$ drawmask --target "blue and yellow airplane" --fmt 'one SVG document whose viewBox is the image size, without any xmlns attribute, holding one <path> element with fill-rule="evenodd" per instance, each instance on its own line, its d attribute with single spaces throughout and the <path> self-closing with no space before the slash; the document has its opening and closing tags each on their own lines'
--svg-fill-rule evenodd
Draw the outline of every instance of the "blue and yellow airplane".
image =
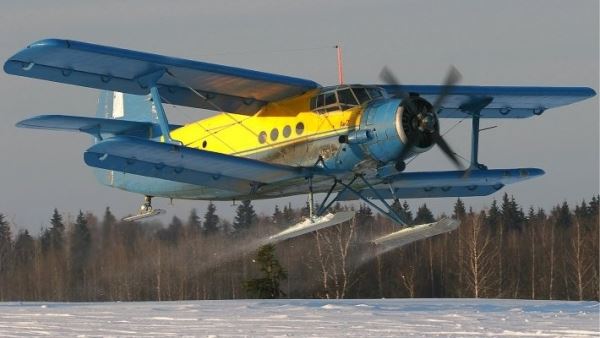
<svg viewBox="0 0 600 338">
<path fill-rule="evenodd" d="M 84 154 L 85 163 L 97 169 L 100 181 L 110 186 L 145 195 L 145 202 L 135 219 L 156 214 L 150 203 L 153 196 L 173 199 L 222 200 L 267 199 L 308 193 L 311 201 L 311 220 L 323 214 L 334 201 L 361 199 L 400 224 L 405 223 L 386 201 L 390 199 L 477 196 L 489 195 L 509 184 L 542 175 L 544 170 L 533 168 L 489 169 L 477 161 L 480 118 L 526 118 L 544 113 L 548 109 L 573 103 L 596 95 L 590 87 L 459 86 L 460 74 L 453 68 L 442 85 L 401 85 L 386 67 L 381 74 L 384 85 L 343 84 L 325 87 L 309 80 L 68 40 L 48 39 L 33 43 L 7 60 L 4 66 L 5 73 L 93 88 L 102 90 L 96 117 L 42 115 L 19 122 L 18 127 L 79 131 L 92 135 L 96 141 Z M 472 122 L 471 166 L 463 168 L 439 132 L 439 118 L 470 118 Z M 459 169 L 450 171 L 424 172 L 404 172 L 406 160 L 430 149 L 436 144 Z M 218 111 L 217 115 L 181 126 L 169 124 L 163 104 L 176 105 Z M 313 211 L 313 193 L 327 193 L 318 210 Z"/>
</svg>

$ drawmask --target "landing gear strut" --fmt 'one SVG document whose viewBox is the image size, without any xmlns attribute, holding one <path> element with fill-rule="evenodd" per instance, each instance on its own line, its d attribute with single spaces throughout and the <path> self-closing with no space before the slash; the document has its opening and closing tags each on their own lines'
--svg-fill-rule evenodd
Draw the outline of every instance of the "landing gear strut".
<svg viewBox="0 0 600 338">
<path fill-rule="evenodd" d="M 151 199 L 152 201 L 152 196 L 145 196 L 144 200 L 144 204 L 141 205 L 140 210 L 140 214 L 142 213 L 151 212 L 152 210 Z"/>
<path fill-rule="evenodd" d="M 129 216 L 122 219 L 124 221 L 130 222 L 139 220 L 159 215 L 164 213 L 167 211 L 160 209 L 153 209 L 151 202 L 153 196 L 145 196 L 144 202 L 141 206 L 139 211 L 137 215 Z"/>
</svg>

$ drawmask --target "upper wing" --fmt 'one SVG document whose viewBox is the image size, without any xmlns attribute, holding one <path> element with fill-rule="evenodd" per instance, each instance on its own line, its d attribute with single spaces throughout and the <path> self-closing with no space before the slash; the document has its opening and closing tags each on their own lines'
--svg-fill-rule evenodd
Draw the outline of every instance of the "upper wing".
<svg viewBox="0 0 600 338">
<path fill-rule="evenodd" d="M 166 72 L 157 82 L 161 96 L 167 103 L 178 105 L 243 114 L 254 114 L 266 103 L 302 94 L 307 91 L 319 87 L 317 83 L 309 80 L 202 62 L 188 60 L 68 40 L 49 39 L 36 42 L 11 57 L 4 65 L 4 72 L 11 74 L 88 87 L 140 95 L 148 94 L 149 90 L 142 80 L 144 76 L 160 71 Z"/>
<path fill-rule="evenodd" d="M 440 118 L 461 118 L 469 116 L 469 108 L 480 103 L 488 103 L 480 112 L 481 118 L 524 118 L 539 115 L 548 109 L 573 103 L 597 95 L 593 89 L 586 87 L 530 87 L 508 86 L 455 86 L 445 100 L 439 113 Z M 434 85 L 407 85 L 401 87 L 404 92 L 417 93 L 422 97 L 430 102 L 434 102 L 442 90 L 442 86 Z M 382 87 L 391 95 L 398 94 L 399 87 L 395 85 L 383 85 Z"/>
</svg>

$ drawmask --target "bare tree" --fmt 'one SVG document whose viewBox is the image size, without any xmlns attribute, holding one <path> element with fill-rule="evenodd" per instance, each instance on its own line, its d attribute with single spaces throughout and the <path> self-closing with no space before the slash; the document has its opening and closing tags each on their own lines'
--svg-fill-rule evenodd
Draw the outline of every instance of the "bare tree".
<svg viewBox="0 0 600 338">
<path fill-rule="evenodd" d="M 465 223 L 465 233 L 464 243 L 466 254 L 465 264 L 466 280 L 472 295 L 476 298 L 486 296 L 494 286 L 494 264 L 496 260 L 496 251 L 493 246 L 489 232 L 484 227 L 482 218 L 477 215 L 470 215 Z"/>
<path fill-rule="evenodd" d="M 576 287 L 578 300 L 584 300 L 584 292 L 592 281 L 593 277 L 589 275 L 592 267 L 592 262 L 587 260 L 584 254 L 585 246 L 586 242 L 584 237 L 582 235 L 582 228 L 578 219 L 576 217 L 572 229 L 575 234 L 571 236 L 571 251 L 570 260 L 572 272 L 571 277 Z"/>
</svg>

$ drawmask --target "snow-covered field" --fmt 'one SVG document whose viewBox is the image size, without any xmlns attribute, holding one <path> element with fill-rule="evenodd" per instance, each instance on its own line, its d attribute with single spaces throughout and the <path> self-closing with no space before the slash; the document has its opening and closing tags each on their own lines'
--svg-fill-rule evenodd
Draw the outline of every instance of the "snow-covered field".
<svg viewBox="0 0 600 338">
<path fill-rule="evenodd" d="M 362 337 L 447 336 L 599 336 L 599 302 L 448 299 L 370 299 L 366 300 L 258 300 L 104 303 L 0 303 L 0 337 L 20 336 L 185 336 L 312 336 L 329 337 L 352 336 Z"/>
</svg>

